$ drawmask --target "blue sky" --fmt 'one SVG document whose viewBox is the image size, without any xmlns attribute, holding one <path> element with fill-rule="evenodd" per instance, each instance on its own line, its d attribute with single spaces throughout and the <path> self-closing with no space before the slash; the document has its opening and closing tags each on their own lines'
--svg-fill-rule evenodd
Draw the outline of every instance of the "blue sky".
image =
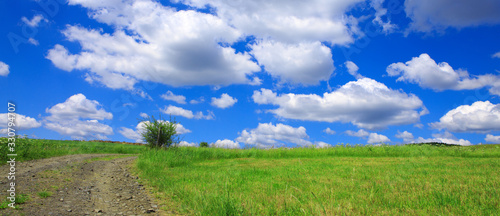
<svg viewBox="0 0 500 216">
<path fill-rule="evenodd" d="M 406 1 L 389 0 L 287 1 L 173 0 L 169 1 L 129 0 L 100 1 L 94 0 L 46 0 L 42 1 L 0 1 L 1 34 L 0 71 L 1 101 L 16 103 L 18 133 L 38 138 L 57 139 L 105 139 L 130 142 L 139 141 L 142 124 L 140 120 L 144 114 L 176 118 L 185 145 L 194 146 L 203 141 L 227 148 L 297 146 L 327 146 L 341 143 L 362 144 L 428 142 L 432 141 L 467 145 L 483 143 L 500 143 L 500 2 L 491 0 L 467 1 L 436 0 Z M 0 114 L 0 133 L 5 134 L 7 126 L 7 107 Z"/>
</svg>

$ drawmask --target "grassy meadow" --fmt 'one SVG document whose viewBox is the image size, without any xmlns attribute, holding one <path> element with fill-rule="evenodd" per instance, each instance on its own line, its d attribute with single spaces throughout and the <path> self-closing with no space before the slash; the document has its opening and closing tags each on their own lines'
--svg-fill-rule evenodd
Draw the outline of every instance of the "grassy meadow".
<svg viewBox="0 0 500 216">
<path fill-rule="evenodd" d="M 415 145 L 395 146 L 337 147 L 325 149 L 314 149 L 310 148 L 261 150 L 255 149 L 236 150 L 205 148 L 178 148 L 162 151 L 146 151 L 136 160 L 137 169 L 142 179 L 156 191 L 156 195 L 168 208 L 180 214 L 193 215 L 363 215 L 392 215 L 396 214 L 415 215 L 500 215 L 500 145 L 489 145 L 462 147 Z"/>
<path fill-rule="evenodd" d="M 179 147 L 162 150 L 152 150 L 143 145 L 131 145 L 116 143 L 48 140 L 17 138 L 16 143 L 16 160 L 22 161 L 73 154 L 106 153 L 129 154 L 140 154 L 135 164 L 135 170 L 144 182 L 168 210 L 183 215 L 392 215 L 396 214 L 415 215 L 500 215 L 500 145 L 482 145 L 465 147 L 455 146 L 410 145 L 394 146 L 340 146 L 322 149 L 309 148 L 281 149 L 231 149 Z M 5 162 L 8 151 L 6 138 L 0 138 L 0 156 Z"/>
<path fill-rule="evenodd" d="M 16 161 L 24 161 L 45 158 L 67 155 L 74 154 L 91 154 L 96 153 L 137 154 L 143 152 L 146 148 L 146 146 L 140 145 L 128 145 L 116 143 L 94 142 L 64 140 L 60 140 L 28 139 L 28 138 L 17 137 L 15 141 L 15 153 L 17 154 Z M 0 137 L 0 159 L 6 162 L 8 161 L 7 154 L 11 153 L 8 148 L 9 139 Z"/>
</svg>

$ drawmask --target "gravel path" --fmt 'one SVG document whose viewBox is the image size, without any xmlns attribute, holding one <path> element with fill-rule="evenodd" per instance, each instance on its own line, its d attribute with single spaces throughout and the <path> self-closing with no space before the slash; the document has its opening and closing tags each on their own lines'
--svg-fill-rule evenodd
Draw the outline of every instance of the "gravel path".
<svg viewBox="0 0 500 216">
<path fill-rule="evenodd" d="M 126 156 L 103 154 L 100 155 L 71 155 L 25 162 L 16 164 L 16 194 L 28 194 L 30 199 L 23 204 L 17 204 L 21 209 L 16 210 L 9 208 L 0 210 L 0 215 L 165 215 L 139 182 L 139 178 L 134 176 L 128 171 L 136 156 Z M 6 197 L 9 181 L 5 176 L 0 180 L 0 197 Z M 0 169 L 7 175 L 9 167 L 3 164 Z M 49 197 L 43 198 L 38 194 L 43 191 L 49 192 Z"/>
</svg>

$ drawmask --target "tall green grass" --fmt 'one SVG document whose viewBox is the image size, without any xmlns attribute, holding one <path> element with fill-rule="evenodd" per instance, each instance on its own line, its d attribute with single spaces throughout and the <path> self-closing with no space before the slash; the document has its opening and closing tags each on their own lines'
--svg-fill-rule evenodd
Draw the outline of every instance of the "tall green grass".
<svg viewBox="0 0 500 216">
<path fill-rule="evenodd" d="M 162 151 L 146 151 L 137 159 L 137 166 L 143 178 L 158 191 L 159 195 L 170 210 L 174 209 L 183 214 L 194 215 L 338 215 L 349 214 L 376 215 L 409 214 L 413 215 L 442 214 L 475 215 L 500 215 L 500 146 L 492 145 L 465 147 L 445 147 L 406 145 L 407 146 L 353 147 L 349 146 L 324 149 L 301 148 L 297 149 L 278 149 L 262 150 L 256 149 L 236 150 L 205 148 L 178 148 Z"/>
<path fill-rule="evenodd" d="M 147 148 L 144 146 L 112 143 L 89 142 L 81 141 L 48 140 L 40 139 L 31 139 L 19 137 L 15 139 L 15 154 L 17 154 L 16 161 L 22 161 L 45 158 L 74 154 L 108 153 L 125 154 L 137 154 L 142 152 Z M 6 138 L 0 137 L 0 160 L 4 161 L 8 160 L 7 154 L 11 153 L 8 146 L 9 140 Z"/>
</svg>

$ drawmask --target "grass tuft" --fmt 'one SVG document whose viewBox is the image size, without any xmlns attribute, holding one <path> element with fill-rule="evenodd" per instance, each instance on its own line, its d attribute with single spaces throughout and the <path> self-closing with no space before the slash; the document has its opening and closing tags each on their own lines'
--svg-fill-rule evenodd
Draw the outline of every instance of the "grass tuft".
<svg viewBox="0 0 500 216">
<path fill-rule="evenodd" d="M 52 192 L 50 192 L 45 190 L 43 191 L 38 192 L 38 195 L 42 198 L 46 198 L 52 196 Z"/>
</svg>

